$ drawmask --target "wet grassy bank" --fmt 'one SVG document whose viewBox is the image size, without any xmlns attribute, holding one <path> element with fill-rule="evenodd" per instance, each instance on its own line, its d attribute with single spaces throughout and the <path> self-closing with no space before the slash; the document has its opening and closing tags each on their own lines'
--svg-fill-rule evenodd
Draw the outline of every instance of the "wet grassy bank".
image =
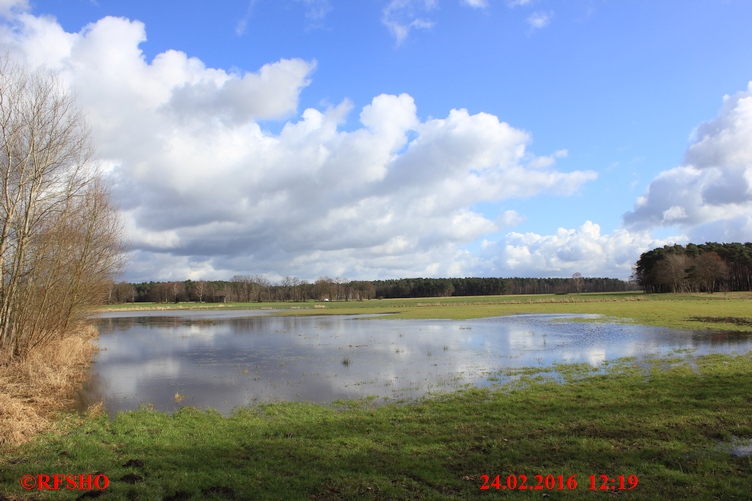
<svg viewBox="0 0 752 501">
<path fill-rule="evenodd" d="M 173 415 L 143 409 L 118 415 L 114 421 L 94 410 L 85 416 L 65 415 L 59 419 L 59 432 L 41 436 L 25 446 L 0 449 L 0 495 L 12 500 L 25 494 L 18 481 L 25 474 L 64 474 L 103 473 L 110 479 L 104 499 L 472 499 L 493 498 L 604 499 L 619 491 L 617 499 L 748 499 L 752 470 L 752 457 L 732 455 L 733 446 L 752 439 L 752 354 L 733 356 L 715 355 L 693 358 L 682 355 L 641 364 L 627 360 L 611 364 L 603 375 L 581 365 L 560 367 L 568 381 L 560 385 L 531 370 L 510 387 L 466 390 L 405 405 L 370 406 L 368 401 L 334 403 L 330 406 L 299 404 L 275 404 L 240 410 L 230 417 L 186 407 Z M 527 476 L 527 486 L 537 486 L 536 475 L 569 478 L 576 474 L 577 488 L 567 489 L 515 490 L 481 490 L 484 474 L 505 484 L 508 475 Z M 618 488 L 618 476 L 636 475 L 639 484 L 632 490 L 589 490 L 591 474 L 598 489 L 603 484 L 600 475 L 608 475 Z M 36 499 L 77 499 L 81 491 L 34 492 Z"/>
</svg>

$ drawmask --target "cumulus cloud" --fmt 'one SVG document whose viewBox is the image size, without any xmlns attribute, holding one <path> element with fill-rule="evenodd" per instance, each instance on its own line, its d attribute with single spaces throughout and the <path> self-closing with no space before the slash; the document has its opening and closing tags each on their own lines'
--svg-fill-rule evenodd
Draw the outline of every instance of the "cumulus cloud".
<svg viewBox="0 0 752 501">
<path fill-rule="evenodd" d="M 575 272 L 591 275 L 602 275 L 627 278 L 637 257 L 647 250 L 668 244 L 713 241 L 748 241 L 752 230 L 752 141 L 752 82 L 746 91 L 724 98 L 723 105 L 717 117 L 701 125 L 694 131 L 692 143 L 687 149 L 683 165 L 662 172 L 652 181 L 647 190 L 636 202 L 634 210 L 623 215 L 624 227 L 607 234 L 602 233 L 599 225 L 589 221 L 577 229 L 559 228 L 554 235 L 510 232 L 501 241 L 484 241 L 481 252 L 468 266 L 474 266 L 479 274 L 530 276 L 570 276 Z M 530 169 L 549 166 L 557 157 L 566 156 L 566 150 L 551 155 L 537 157 L 526 165 Z M 654 239 L 651 234 L 657 228 L 678 229 L 679 234 L 662 239 Z"/>
<path fill-rule="evenodd" d="M 423 16 L 437 6 L 437 0 L 391 0 L 382 12 L 382 22 L 389 30 L 394 37 L 397 45 L 401 45 L 413 29 L 429 29 L 433 27 L 434 23 L 429 19 Z"/>
<path fill-rule="evenodd" d="M 749 229 L 752 225 L 752 121 L 752 82 L 747 90 L 724 98 L 722 107 L 717 117 L 699 126 L 693 134 L 693 140 L 685 155 L 684 164 L 660 173 L 650 184 L 646 192 L 638 198 L 634 210 L 624 214 L 625 225 L 629 228 L 645 230 L 660 227 L 680 227 L 695 241 L 717 240 L 730 241 L 749 241 Z"/>
<path fill-rule="evenodd" d="M 477 204 L 547 194 L 569 195 L 597 176 L 591 171 L 562 172 L 555 168 L 554 159 L 566 155 L 561 151 L 539 158 L 527 151 L 531 136 L 490 114 L 451 109 L 446 117 L 421 120 L 411 95 L 378 95 L 359 111 L 360 126 L 346 132 L 341 126 L 354 108 L 348 100 L 328 109 L 297 110 L 299 95 L 310 81 L 315 62 L 288 59 L 272 62 L 253 72 L 235 73 L 208 67 L 199 60 L 172 49 L 147 62 L 138 45 L 147 39 L 143 23 L 108 16 L 76 33 L 65 33 L 54 20 L 25 15 L 18 27 L 0 33 L 0 43 L 30 64 L 55 68 L 75 92 L 92 125 L 93 138 L 110 175 L 118 203 L 122 207 L 134 257 L 127 280 L 226 277 L 239 273 L 291 274 L 310 279 L 322 275 L 373 278 L 377 277 L 462 275 L 478 263 L 477 257 L 461 249 L 463 245 L 522 221 L 524 217 L 510 210 L 494 221 L 472 208 Z M 272 134 L 261 127 L 265 119 L 285 120 L 279 133 Z"/>
<path fill-rule="evenodd" d="M 25 12 L 29 10 L 29 4 L 28 0 L 0 0 L 0 16 L 7 18 L 12 18 L 21 12 Z"/>
<path fill-rule="evenodd" d="M 585 276 L 607 276 L 625 279 L 629 277 L 636 258 L 643 252 L 656 246 L 663 245 L 663 241 L 654 240 L 648 232 L 631 232 L 625 229 L 618 229 L 609 234 L 602 234 L 600 226 L 588 220 L 577 229 L 559 228 L 554 235 L 540 235 L 532 232 L 526 233 L 509 232 L 502 241 L 484 241 L 479 259 L 476 266 L 493 276 L 567 277 L 578 271 Z M 670 242 L 682 241 L 683 237 L 673 237 Z"/>
<path fill-rule="evenodd" d="M 172 113 L 181 121 L 218 119 L 224 122 L 237 124 L 257 120 L 280 118 L 295 111 L 297 107 L 297 101 L 301 87 L 307 86 L 309 82 L 306 77 L 315 65 L 301 60 L 282 60 L 276 63 L 264 65 L 258 73 L 247 73 L 239 77 L 218 72 L 214 72 L 195 82 L 187 82 L 172 90 L 170 101 L 163 108 L 165 112 Z"/>
</svg>

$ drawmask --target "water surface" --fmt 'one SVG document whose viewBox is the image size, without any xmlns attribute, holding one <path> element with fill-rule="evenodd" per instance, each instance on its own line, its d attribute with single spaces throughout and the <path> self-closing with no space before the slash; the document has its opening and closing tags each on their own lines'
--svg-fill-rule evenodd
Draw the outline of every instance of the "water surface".
<svg viewBox="0 0 752 501">
<path fill-rule="evenodd" d="M 113 312 L 99 317 L 100 351 L 92 371 L 92 379 L 81 394 L 83 406 L 102 399 L 109 413 L 151 404 L 158 410 L 171 411 L 185 405 L 216 409 L 224 413 L 256 402 L 287 401 L 331 402 L 335 400 L 375 396 L 381 399 L 413 399 L 430 392 L 450 391 L 468 384 L 483 385 L 501 369 L 583 362 L 598 367 L 605 361 L 630 356 L 665 355 L 678 350 L 691 350 L 697 354 L 752 351 L 751 337 L 682 331 L 635 325 L 572 322 L 573 315 L 520 315 L 459 321 L 441 320 L 401 320 L 350 316 L 272 317 L 261 311 L 204 311 Z"/>
</svg>

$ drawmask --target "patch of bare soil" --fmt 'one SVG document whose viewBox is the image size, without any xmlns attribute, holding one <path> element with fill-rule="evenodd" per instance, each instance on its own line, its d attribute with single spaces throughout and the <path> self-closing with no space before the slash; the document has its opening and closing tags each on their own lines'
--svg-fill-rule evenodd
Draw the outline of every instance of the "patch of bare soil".
<svg viewBox="0 0 752 501">
<path fill-rule="evenodd" d="M 708 323 L 724 323 L 742 326 L 752 326 L 752 320 L 747 318 L 735 317 L 690 317 L 689 320 L 692 321 Z"/>
</svg>

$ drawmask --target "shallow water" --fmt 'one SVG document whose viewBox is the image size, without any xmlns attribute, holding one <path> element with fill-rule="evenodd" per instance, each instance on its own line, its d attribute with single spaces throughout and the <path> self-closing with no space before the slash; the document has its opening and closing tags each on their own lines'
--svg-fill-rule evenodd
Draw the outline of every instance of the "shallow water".
<svg viewBox="0 0 752 501">
<path fill-rule="evenodd" d="M 460 321 L 438 320 L 398 320 L 350 316 L 268 317 L 266 311 L 173 311 L 110 313 L 99 317 L 100 349 L 90 380 L 79 397 L 82 408 L 101 399 L 110 413 L 150 404 L 159 410 L 171 411 L 186 405 L 228 412 L 235 408 L 259 402 L 282 401 L 326 402 L 370 396 L 392 399 L 413 399 L 431 392 L 451 391 L 468 384 L 486 385 L 492 375 L 506 368 L 545 367 L 557 363 L 585 363 L 599 367 L 602 362 L 628 356 L 665 355 L 678 350 L 691 350 L 696 354 L 752 351 L 752 339 L 748 336 L 680 331 L 635 325 L 571 322 L 576 315 L 520 315 Z"/>
</svg>

